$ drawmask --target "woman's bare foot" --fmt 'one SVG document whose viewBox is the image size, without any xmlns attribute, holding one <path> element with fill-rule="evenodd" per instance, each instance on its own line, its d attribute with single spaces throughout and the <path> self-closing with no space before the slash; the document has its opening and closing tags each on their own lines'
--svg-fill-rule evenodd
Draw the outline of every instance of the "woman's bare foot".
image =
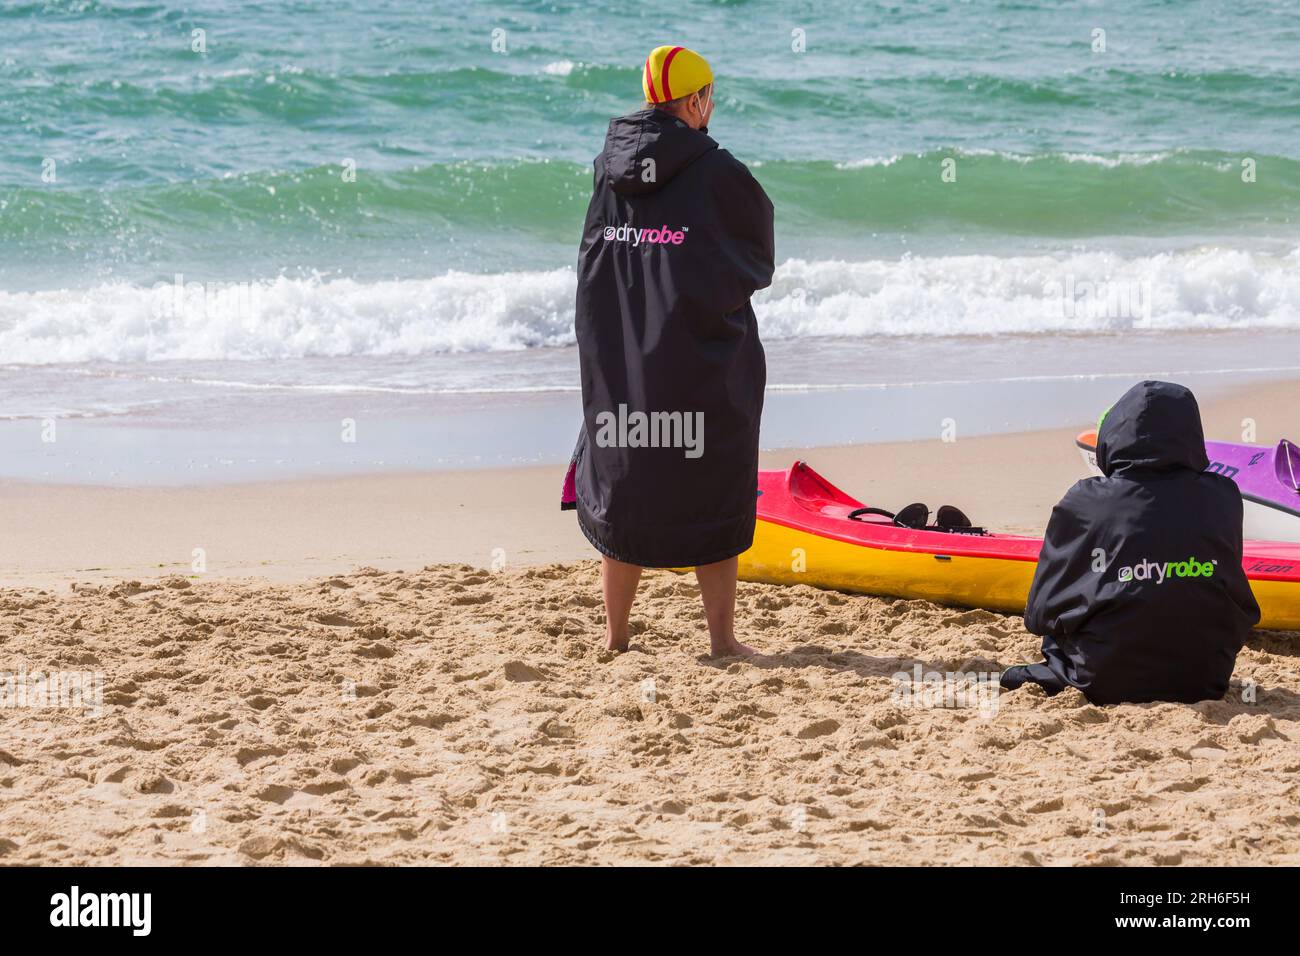
<svg viewBox="0 0 1300 956">
<path fill-rule="evenodd" d="M 605 649 L 615 653 L 627 652 L 629 645 L 629 618 L 642 571 L 640 567 L 616 561 L 604 556 L 602 563 L 602 584 L 606 613 Z"/>
<path fill-rule="evenodd" d="M 752 656 L 758 653 L 754 648 L 740 643 L 733 638 L 727 643 L 712 643 L 710 656 L 715 658 L 731 656 Z"/>
<path fill-rule="evenodd" d="M 734 613 L 737 582 L 738 560 L 734 557 L 717 563 L 696 567 L 696 574 L 700 587 L 711 643 L 711 657 L 742 656 L 751 656 L 757 653 L 754 649 L 738 642 L 734 636 Z"/>
</svg>

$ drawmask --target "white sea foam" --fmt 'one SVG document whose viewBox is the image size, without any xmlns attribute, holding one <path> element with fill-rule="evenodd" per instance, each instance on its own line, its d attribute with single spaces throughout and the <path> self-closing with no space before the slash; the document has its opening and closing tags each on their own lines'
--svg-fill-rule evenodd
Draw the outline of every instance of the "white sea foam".
<svg viewBox="0 0 1300 956">
<path fill-rule="evenodd" d="M 1115 156 L 1104 156 L 1086 153 L 1077 153 L 1067 152 L 1062 154 L 1062 158 L 1071 163 L 1080 163 L 1114 168 L 1127 165 L 1134 166 L 1142 166 L 1160 162 L 1169 158 L 1171 154 L 1167 152 L 1145 153 L 1122 153 Z"/>
<path fill-rule="evenodd" d="M 954 149 L 951 155 L 963 158 L 985 158 L 994 157 L 1024 165 L 1062 160 L 1074 164 L 1084 164 L 1112 168 L 1127 166 L 1143 166 L 1158 163 L 1171 158 L 1174 154 L 1170 152 L 1138 153 L 1121 153 L 1111 156 L 1080 152 L 1047 153 L 1034 155 L 983 148 Z M 841 170 L 891 166 L 906 158 L 926 160 L 928 154 L 918 153 L 906 157 L 897 154 L 886 156 L 870 156 L 849 161 L 835 162 L 835 168 Z"/>
<path fill-rule="evenodd" d="M 835 169 L 848 170 L 861 168 L 886 167 L 893 165 L 902 158 L 898 155 L 867 157 L 851 161 L 835 163 Z"/>
<path fill-rule="evenodd" d="M 1059 257 L 916 257 L 893 261 L 846 262 L 789 260 L 779 270 L 772 286 L 754 298 L 766 337 L 900 335 L 994 335 L 1002 333 L 1080 333 L 1140 329 L 1300 328 L 1300 280 L 1296 253 L 1282 258 L 1237 250 L 1208 249 L 1194 252 L 1127 258 L 1103 251 Z"/>
<path fill-rule="evenodd" d="M 0 363 L 27 364 L 169 360 L 270 360 L 302 357 L 504 351 L 573 344 L 574 276 L 572 269 L 498 274 L 449 273 L 435 278 L 371 282 L 283 278 L 237 287 L 188 285 L 178 294 L 173 285 L 154 288 L 109 283 L 84 290 L 0 292 Z M 1139 329 L 1300 328 L 1300 251 L 1283 257 L 1239 250 L 1209 248 L 1190 252 L 1133 257 L 1098 251 L 1059 256 L 986 256 L 924 257 L 856 262 L 788 260 L 778 268 L 772 287 L 754 297 L 762 333 L 766 338 L 991 335 L 1003 333 L 1081 333 Z"/>
<path fill-rule="evenodd" d="M 215 284 L 198 289 L 187 275 L 179 302 L 173 293 L 174 284 L 150 289 L 115 283 L 89 289 L 0 294 L 0 361 L 37 364 L 98 361 L 249 359 L 355 355 L 412 355 L 433 352 L 496 351 L 565 344 L 572 341 L 574 274 L 570 268 L 553 271 L 486 275 L 451 273 L 436 278 L 362 283 L 351 280 L 279 279 L 236 287 Z"/>
</svg>

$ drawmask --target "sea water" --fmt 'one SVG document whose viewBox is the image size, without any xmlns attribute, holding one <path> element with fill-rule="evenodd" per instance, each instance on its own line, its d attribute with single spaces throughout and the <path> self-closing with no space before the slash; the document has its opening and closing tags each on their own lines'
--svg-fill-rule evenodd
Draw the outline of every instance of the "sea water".
<svg viewBox="0 0 1300 956">
<path fill-rule="evenodd" d="M 778 266 L 773 285 L 754 299 L 770 362 L 765 446 L 930 437 L 953 415 L 966 434 L 1089 421 L 1138 374 L 1169 373 L 1205 390 L 1293 372 L 1300 363 L 1300 29 L 1287 4 L 1254 2 L 766 2 L 348 3 L 318 0 L 281 4 L 52 1 L 0 5 L 0 444 L 0 476 L 148 482 L 382 468 L 563 461 L 578 427 L 572 269 L 596 155 L 609 117 L 639 108 L 641 63 L 651 46 L 680 42 L 708 56 L 718 78 L 711 134 L 751 168 L 776 204 Z"/>
</svg>

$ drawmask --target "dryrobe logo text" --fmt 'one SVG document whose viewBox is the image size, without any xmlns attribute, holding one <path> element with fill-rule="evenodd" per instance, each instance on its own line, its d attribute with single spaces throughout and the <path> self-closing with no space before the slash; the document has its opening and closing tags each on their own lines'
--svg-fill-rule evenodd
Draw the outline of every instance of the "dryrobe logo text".
<svg viewBox="0 0 1300 956">
<path fill-rule="evenodd" d="M 57 893 L 51 897 L 50 925 L 56 927 L 129 927 L 135 937 L 151 935 L 151 893 L 82 893 L 75 884 L 68 893 Z"/>
<path fill-rule="evenodd" d="M 1201 562 L 1190 556 L 1187 560 L 1176 562 L 1156 562 L 1146 559 L 1137 564 L 1120 568 L 1118 572 L 1118 582 L 1123 582 L 1154 580 L 1156 584 L 1161 584 L 1168 578 L 1192 578 L 1201 577 L 1208 578 L 1213 576 L 1217 561 Z"/>
<path fill-rule="evenodd" d="M 604 230 L 604 241 L 629 242 L 635 247 L 644 244 L 663 244 L 682 245 L 690 228 L 686 225 L 677 231 L 664 224 L 661 228 L 636 228 L 625 224 L 620 226 L 607 226 Z"/>
</svg>

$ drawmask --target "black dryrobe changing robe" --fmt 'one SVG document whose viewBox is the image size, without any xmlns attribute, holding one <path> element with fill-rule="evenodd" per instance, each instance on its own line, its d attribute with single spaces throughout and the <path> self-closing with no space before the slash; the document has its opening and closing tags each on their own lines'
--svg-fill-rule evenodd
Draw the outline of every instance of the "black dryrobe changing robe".
<svg viewBox="0 0 1300 956">
<path fill-rule="evenodd" d="M 576 316 L 584 416 L 573 472 L 577 515 L 584 534 L 598 551 L 619 561 L 649 567 L 689 567 L 728 559 L 751 547 L 755 523 L 759 429 L 767 370 L 749 297 L 770 283 L 774 269 L 773 206 L 749 170 L 708 136 L 664 112 L 649 109 L 611 120 L 603 152 L 594 160 L 594 187 L 579 253 Z"/>
<path fill-rule="evenodd" d="M 1209 471 L 1198 405 L 1190 390 L 1175 384 L 1147 380 L 1131 388 L 1106 415 L 1097 435 L 1097 463 L 1104 476 L 1078 481 L 1055 508 L 1049 522 L 1025 613 L 1026 629 L 1041 636 L 1045 663 L 1008 669 L 1002 686 L 1014 689 L 1026 681 L 1038 682 L 1052 695 L 1067 686 L 1077 687 L 1094 703 L 1169 701 L 1189 702 L 1219 698 L 1226 692 L 1238 652 L 1261 614 L 1242 568 L 1242 500 L 1233 480 Z"/>
</svg>

